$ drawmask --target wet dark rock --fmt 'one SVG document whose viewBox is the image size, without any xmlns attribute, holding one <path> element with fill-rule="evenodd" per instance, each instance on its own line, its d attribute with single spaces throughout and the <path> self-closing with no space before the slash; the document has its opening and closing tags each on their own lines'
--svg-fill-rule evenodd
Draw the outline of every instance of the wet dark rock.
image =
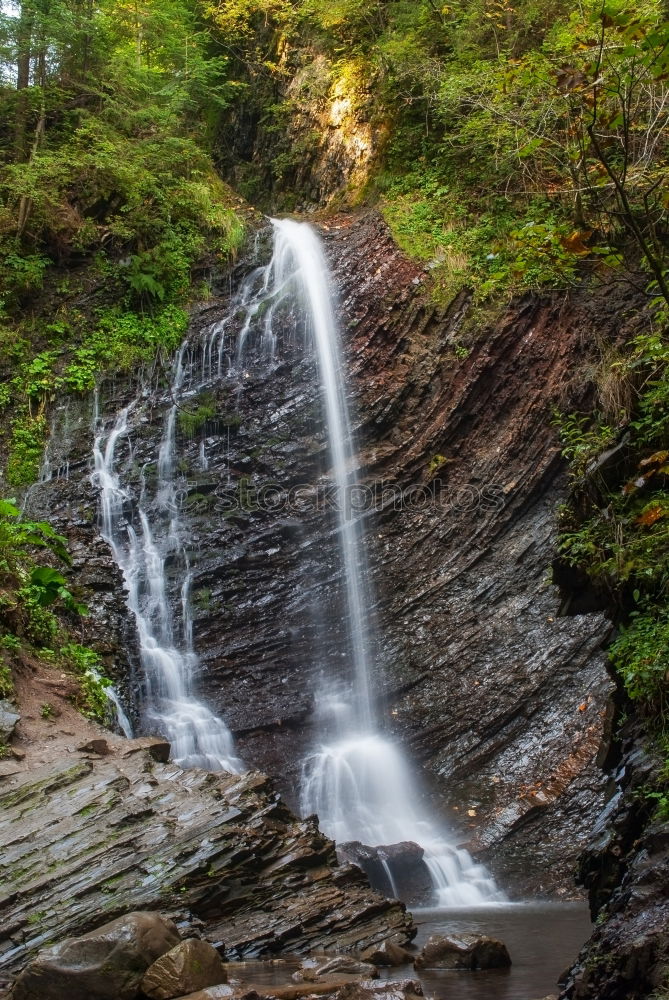
<svg viewBox="0 0 669 1000">
<path fill-rule="evenodd" d="M 360 978 L 345 974 L 334 974 L 324 979 L 315 978 L 311 980 L 306 978 L 302 983 L 294 981 L 290 984 L 275 986 L 258 986 L 251 984 L 241 985 L 237 990 L 237 995 L 245 1000 L 256 1000 L 260 996 L 271 996 L 281 1000 L 300 1000 L 304 997 L 319 996 L 333 996 L 341 987 L 354 982 L 361 982 Z"/>
<path fill-rule="evenodd" d="M 429 871 L 424 860 L 424 849 L 418 844 L 411 842 L 403 842 L 396 844 L 373 847 L 354 841 L 338 845 L 338 856 L 341 860 L 356 864 L 364 871 L 373 887 L 387 895 L 400 898 L 412 905 L 429 902 L 432 891 L 432 884 Z"/>
<path fill-rule="evenodd" d="M 378 972 L 373 964 L 358 960 L 351 956 L 336 956 L 324 964 L 316 968 L 315 972 L 316 978 L 324 978 L 336 973 L 351 975 L 369 978 L 378 978 Z"/>
<path fill-rule="evenodd" d="M 421 984 L 414 979 L 397 981 L 387 980 L 376 981 L 364 980 L 358 983 L 350 983 L 340 988 L 333 996 L 337 1000 L 412 1000 L 417 997 L 423 997 L 423 990 Z"/>
<path fill-rule="evenodd" d="M 227 979 L 226 972 L 218 952 L 208 942 L 195 938 L 183 940 L 152 964 L 144 975 L 141 985 L 142 992 L 152 1000 L 172 1000 L 187 993 L 226 983 Z"/>
<path fill-rule="evenodd" d="M 412 754 L 460 841 L 468 843 L 513 891 L 573 894 L 574 865 L 604 800 L 604 782 L 597 761 L 611 688 L 602 647 L 610 628 L 602 613 L 560 618 L 560 597 L 546 579 L 556 535 L 556 507 L 566 496 L 564 465 L 551 416 L 555 407 L 576 409 L 586 405 L 590 388 L 582 376 L 602 329 L 611 341 L 631 333 L 629 291 L 609 288 L 518 299 L 484 329 L 472 319 L 466 294 L 444 309 L 429 299 L 424 272 L 397 250 L 383 221 L 374 214 L 336 220 L 324 234 L 337 281 L 359 454 L 359 475 L 376 499 L 362 519 L 375 591 L 380 641 L 375 651 L 377 708 L 382 724 Z M 178 462 L 183 474 L 185 531 L 190 542 L 195 645 L 200 654 L 199 690 L 233 729 L 240 755 L 249 765 L 280 774 L 280 789 L 295 806 L 302 760 L 322 736 L 312 714 L 323 662 L 346 670 L 342 593 L 333 513 L 319 509 L 266 509 L 252 503 L 225 505 L 222 499 L 275 483 L 281 497 L 300 484 L 313 497 L 327 470 L 316 366 L 297 343 L 285 343 L 276 369 L 249 363 L 240 393 L 236 376 L 211 382 L 218 419 L 194 438 L 178 433 Z M 69 460 L 69 478 L 55 478 L 31 490 L 29 510 L 47 517 L 72 540 L 75 582 L 91 592 L 87 640 L 100 648 L 140 730 L 157 735 L 136 707 L 143 701 L 133 625 L 125 607 L 120 576 L 97 533 L 96 492 L 90 481 L 91 405 L 71 400 L 67 414 L 54 413 L 54 470 Z M 128 490 L 139 493 L 142 467 L 149 476 L 171 397 L 158 381 L 148 384 L 131 417 L 131 444 L 118 449 Z M 100 413 L 110 414 L 135 396 L 135 385 L 119 380 L 100 389 Z M 191 337 L 225 313 L 227 298 L 194 311 Z M 395 503 L 393 490 L 421 489 L 423 501 Z M 178 579 L 169 577 L 175 608 L 179 606 Z"/>
<path fill-rule="evenodd" d="M 369 962 L 378 967 L 393 967 L 413 963 L 415 955 L 392 940 L 388 939 L 377 946 L 367 949 L 361 953 L 361 958 Z"/>
<path fill-rule="evenodd" d="M 595 926 L 591 937 L 582 950 L 577 962 L 566 978 L 561 1000 L 640 1000 L 661 994 L 666 985 L 669 966 L 669 823 L 654 816 L 654 807 L 645 794 L 648 788 L 656 786 L 663 763 L 647 751 L 647 736 L 637 722 L 631 721 L 623 730 L 612 795 L 595 828 L 590 847 L 581 860 L 580 877 L 589 890 L 591 910 Z"/>
<path fill-rule="evenodd" d="M 20 715 L 17 711 L 15 706 L 3 698 L 0 702 L 0 743 L 6 743 L 12 738 L 16 726 L 20 720 Z"/>
<path fill-rule="evenodd" d="M 137 910 L 155 910 L 174 916 L 183 927 L 193 921 L 216 946 L 223 942 L 230 958 L 290 952 L 329 951 L 357 953 L 390 937 L 405 943 L 416 933 L 403 905 L 385 899 L 371 890 L 359 868 L 337 865 L 334 845 L 319 832 L 313 819 L 299 821 L 280 800 L 269 778 L 256 772 L 234 775 L 182 769 L 158 762 L 145 753 L 60 760 L 29 772 L 0 778 L 0 808 L 3 848 L 0 870 L 3 879 L 0 897 L 0 970 L 15 973 L 43 946 L 87 932 L 111 918 Z"/>
<path fill-rule="evenodd" d="M 226 1000 L 230 997 L 239 995 L 239 991 L 232 986 L 225 984 L 220 985 L 197 991 L 180 998 L 180 1000 Z"/>
<path fill-rule="evenodd" d="M 337 1000 L 391 1000 L 412 1000 L 423 995 L 421 984 L 415 980 L 353 980 L 341 981 L 347 977 L 334 977 L 328 980 L 298 985 L 263 987 L 242 987 L 234 994 L 241 1000 L 256 1000 L 267 997 L 277 1000 L 298 1000 L 308 996 L 331 997 Z M 212 990 L 206 990 L 180 1000 L 220 1000 L 215 986 Z M 229 994 L 220 994 L 221 999 Z"/>
<path fill-rule="evenodd" d="M 76 748 L 79 752 L 95 754 L 99 756 L 105 756 L 111 753 L 112 751 L 108 741 L 103 738 L 94 738 L 80 745 Z"/>
<path fill-rule="evenodd" d="M 189 994 L 179 999 L 182 1000 L 226 1000 L 228 998 L 239 994 L 234 987 L 224 984 L 221 985 L 212 987 Z"/>
<path fill-rule="evenodd" d="M 129 742 L 126 749 L 121 749 L 121 756 L 128 756 L 132 754 L 146 752 L 154 760 L 160 763 L 167 763 L 169 760 L 171 747 L 169 742 L 161 738 L 149 737 L 138 737 Z"/>
<path fill-rule="evenodd" d="M 414 965 L 417 970 L 426 969 L 460 969 L 472 971 L 497 968 L 508 968 L 512 963 L 506 946 L 500 941 L 491 937 L 472 934 L 453 934 L 445 936 L 432 935 L 414 961 Z"/>
<path fill-rule="evenodd" d="M 154 912 L 131 912 L 82 936 L 70 938 L 40 953 L 23 971 L 14 985 L 12 995 L 15 1000 L 136 1000 L 143 974 L 153 962 L 172 948 L 180 938 L 173 922 Z"/>
</svg>

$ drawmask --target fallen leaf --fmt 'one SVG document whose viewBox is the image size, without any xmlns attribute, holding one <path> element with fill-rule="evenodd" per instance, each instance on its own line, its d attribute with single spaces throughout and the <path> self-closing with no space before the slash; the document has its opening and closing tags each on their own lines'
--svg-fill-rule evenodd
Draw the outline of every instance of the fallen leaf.
<svg viewBox="0 0 669 1000">
<path fill-rule="evenodd" d="M 667 514 L 667 509 L 660 505 L 656 504 L 648 508 L 641 514 L 637 518 L 635 523 L 646 526 L 651 526 L 664 516 Z"/>
<path fill-rule="evenodd" d="M 665 463 L 669 457 L 669 450 L 663 450 L 655 453 L 639 463 L 640 467 L 644 467 L 653 464 Z"/>
</svg>

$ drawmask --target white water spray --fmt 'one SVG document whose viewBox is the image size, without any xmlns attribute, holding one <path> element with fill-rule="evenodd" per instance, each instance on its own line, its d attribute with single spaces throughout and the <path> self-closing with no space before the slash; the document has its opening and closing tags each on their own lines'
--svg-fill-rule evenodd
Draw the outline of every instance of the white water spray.
<svg viewBox="0 0 669 1000">
<path fill-rule="evenodd" d="M 414 778 L 399 747 L 379 733 L 374 721 L 370 696 L 370 605 L 367 589 L 363 545 L 359 524 L 345 502 L 348 491 L 357 486 L 353 445 L 330 278 L 324 254 L 314 231 L 307 225 L 288 220 L 274 220 L 275 248 L 271 270 L 276 288 L 290 288 L 302 300 L 317 353 L 327 424 L 332 475 L 339 499 L 338 534 L 346 596 L 346 619 L 354 681 L 344 702 L 331 685 L 325 684 L 318 700 L 317 715 L 326 720 L 335 739 L 319 747 L 304 763 L 301 805 L 304 814 L 317 813 L 323 830 L 339 842 L 357 840 L 374 847 L 412 840 L 422 846 L 440 906 L 475 905 L 503 898 L 485 868 L 474 863 L 468 853 L 449 843 L 419 801 Z"/>
<path fill-rule="evenodd" d="M 141 495 L 139 502 L 133 502 L 130 490 L 122 484 L 117 453 L 119 443 L 129 438 L 129 407 L 120 410 L 107 436 L 100 429 L 95 438 L 93 480 L 100 490 L 102 532 L 123 575 L 127 596 L 127 605 L 135 620 L 147 698 L 146 715 L 150 724 L 171 742 L 173 760 L 182 766 L 239 772 L 243 764 L 235 757 L 231 735 L 225 724 L 193 695 L 192 686 L 198 663 L 192 642 L 192 622 L 190 604 L 190 571 L 186 549 L 183 543 L 173 471 L 176 406 L 173 402 L 158 451 L 158 494 L 149 513 Z M 166 588 L 165 562 L 169 555 L 182 569 L 180 631 L 176 634 Z M 175 360 L 172 392 L 178 393 L 183 375 L 183 345 Z M 122 728 L 130 727 L 122 708 L 118 717 Z"/>
<path fill-rule="evenodd" d="M 122 482 L 116 452 L 118 444 L 129 437 L 128 408 L 120 412 L 107 435 L 99 431 L 94 445 L 95 479 L 101 490 L 102 531 L 124 576 L 129 606 L 136 623 L 147 694 L 149 719 L 172 741 L 174 758 L 182 765 L 237 771 L 243 766 L 235 756 L 229 731 L 191 692 L 199 661 L 193 648 L 190 603 L 191 572 L 178 511 L 175 475 L 175 429 L 179 399 L 185 384 L 193 392 L 236 373 L 252 348 L 270 364 L 293 330 L 313 342 L 318 362 L 327 428 L 332 480 L 341 501 L 356 486 L 355 459 L 331 284 L 326 262 L 318 239 L 310 226 L 289 220 L 273 220 L 274 246 L 270 264 L 255 268 L 243 281 L 227 315 L 203 330 L 199 347 L 183 345 L 174 362 L 170 406 L 157 455 L 158 483 L 155 497 L 149 504 L 144 487 L 138 501 Z M 372 672 L 370 610 L 364 547 L 359 522 L 340 501 L 337 528 L 344 587 L 344 606 L 351 674 L 344 690 L 339 676 L 324 680 L 317 697 L 316 715 L 323 725 L 324 742 L 304 762 L 301 806 L 305 815 L 317 811 L 323 830 L 339 842 L 359 840 L 371 847 L 409 841 L 421 844 L 440 906 L 474 905 L 504 898 L 484 868 L 474 863 L 468 853 L 449 842 L 420 800 L 414 775 L 398 746 L 379 732 L 370 695 Z M 180 570 L 180 626 L 176 630 L 167 595 L 165 565 L 167 557 Z M 208 462 L 203 442 L 198 456 L 201 469 Z M 239 331 L 233 350 L 229 330 L 236 325 Z"/>
</svg>

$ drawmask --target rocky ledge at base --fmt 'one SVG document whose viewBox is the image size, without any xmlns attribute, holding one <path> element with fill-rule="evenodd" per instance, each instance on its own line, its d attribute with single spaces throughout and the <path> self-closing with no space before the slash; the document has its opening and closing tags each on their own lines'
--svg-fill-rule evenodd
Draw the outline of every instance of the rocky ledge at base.
<svg viewBox="0 0 669 1000">
<path fill-rule="evenodd" d="M 84 933 L 134 910 L 154 910 L 172 918 L 182 930 L 198 929 L 230 958 L 314 951 L 357 952 L 390 939 L 403 945 L 416 933 L 404 905 L 375 893 L 358 867 L 338 864 L 333 843 L 320 833 L 313 817 L 300 821 L 284 806 L 268 778 L 256 771 L 238 775 L 182 769 L 154 758 L 143 741 L 127 741 L 104 757 L 80 753 L 27 772 L 0 777 L 0 837 L 4 846 L 0 868 L 0 973 L 8 982 L 38 950 L 65 938 Z"/>
</svg>

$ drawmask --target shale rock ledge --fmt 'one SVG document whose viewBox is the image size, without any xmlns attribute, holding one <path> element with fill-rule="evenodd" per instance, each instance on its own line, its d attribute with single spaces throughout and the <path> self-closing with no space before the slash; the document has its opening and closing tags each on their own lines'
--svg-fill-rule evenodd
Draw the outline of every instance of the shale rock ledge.
<svg viewBox="0 0 669 1000">
<path fill-rule="evenodd" d="M 4 847 L 0 867 L 0 978 L 10 979 L 40 948 L 71 936 L 80 935 L 133 910 L 158 910 L 174 918 L 181 926 L 198 928 L 231 958 L 272 954 L 282 951 L 358 951 L 386 940 L 408 942 L 416 931 L 404 906 L 371 891 L 363 873 L 353 865 L 338 866 L 333 843 L 320 833 L 313 818 L 298 820 L 281 801 L 268 778 L 257 772 L 235 775 L 188 770 L 154 760 L 140 744 L 133 754 L 132 743 L 102 759 L 71 757 L 29 772 L 0 779 L 0 839 Z"/>
</svg>

